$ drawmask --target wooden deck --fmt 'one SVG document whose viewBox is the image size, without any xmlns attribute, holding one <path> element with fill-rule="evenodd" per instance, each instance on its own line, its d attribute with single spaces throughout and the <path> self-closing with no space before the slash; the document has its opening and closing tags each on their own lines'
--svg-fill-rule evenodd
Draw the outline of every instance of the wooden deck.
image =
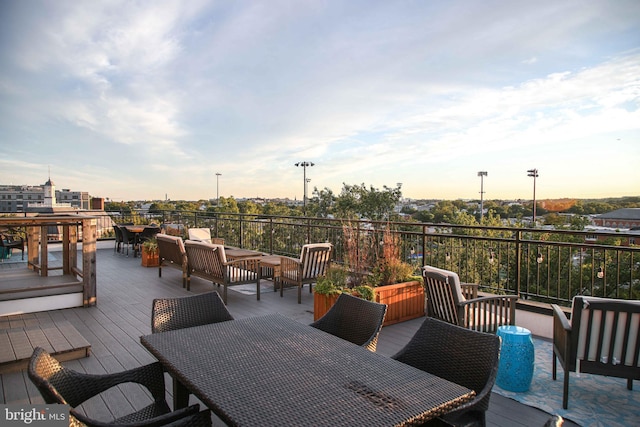
<svg viewBox="0 0 640 427">
<path fill-rule="evenodd" d="M 36 347 L 42 347 L 60 361 L 67 361 L 89 356 L 91 347 L 90 343 L 84 338 L 70 322 L 49 320 L 43 318 L 10 320 L 7 315 L 4 319 L 0 318 L 0 374 L 14 372 L 26 369 L 30 357 Z M 17 321 L 24 324 L 23 326 L 13 325 Z"/>
<path fill-rule="evenodd" d="M 192 278 L 191 293 L 181 288 L 181 273 L 174 269 L 163 269 L 162 279 L 158 277 L 158 269 L 141 267 L 139 258 L 128 257 L 114 253 L 113 242 L 100 242 L 97 253 L 97 303 L 95 307 L 66 309 L 22 315 L 10 316 L 12 322 L 29 322 L 47 320 L 61 322 L 68 321 L 91 345 L 91 355 L 85 358 L 64 362 L 66 366 L 83 372 L 96 373 L 115 372 L 153 362 L 154 358 L 140 345 L 139 336 L 151 333 L 151 305 L 154 298 L 179 296 L 210 291 L 213 286 L 198 278 Z M 264 281 L 259 302 L 254 294 L 240 293 L 230 286 L 228 294 L 228 308 L 234 317 L 241 318 L 277 312 L 303 323 L 311 323 L 313 319 L 313 299 L 306 286 L 302 293 L 302 304 L 297 304 L 297 293 L 295 289 L 285 290 L 283 299 L 274 291 L 271 282 Z M 149 403 L 148 396 L 137 385 L 123 386 L 85 404 L 83 409 L 97 418 L 105 418 L 119 416 Z M 487 416 L 488 426 L 542 426 L 551 415 L 500 396 L 494 393 Z M 0 375 L 0 403 L 15 404 L 38 404 L 44 402 L 24 371 Z M 417 319 L 382 328 L 377 352 L 389 356 L 395 353 L 410 339 L 423 320 Z M 171 380 L 167 377 L 167 394 L 171 394 Z M 0 282 L 6 269 L 0 264 Z M 225 425 L 215 418 L 214 425 L 219 426 Z M 565 421 L 565 426 L 576 425 Z"/>
</svg>

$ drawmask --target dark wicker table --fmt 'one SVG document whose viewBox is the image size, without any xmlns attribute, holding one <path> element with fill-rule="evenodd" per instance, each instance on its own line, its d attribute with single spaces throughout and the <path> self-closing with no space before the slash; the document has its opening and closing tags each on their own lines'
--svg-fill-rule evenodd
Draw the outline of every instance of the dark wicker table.
<svg viewBox="0 0 640 427">
<path fill-rule="evenodd" d="M 186 406 L 189 392 L 193 393 L 228 425 L 263 426 L 289 426 L 300 425 L 329 426 L 346 425 L 355 426 L 414 425 L 450 411 L 472 398 L 474 391 L 419 370 L 278 314 L 248 318 L 143 336 L 140 341 L 164 366 L 174 379 L 174 398 L 176 407 Z"/>
</svg>

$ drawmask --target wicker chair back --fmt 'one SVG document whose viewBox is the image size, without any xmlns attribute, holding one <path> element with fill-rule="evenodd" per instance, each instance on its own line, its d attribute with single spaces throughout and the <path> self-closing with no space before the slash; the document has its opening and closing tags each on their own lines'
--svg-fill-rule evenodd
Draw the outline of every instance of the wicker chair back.
<svg viewBox="0 0 640 427">
<path fill-rule="evenodd" d="M 461 420 L 475 419 L 480 425 L 485 425 L 485 412 L 488 408 L 492 388 L 495 382 L 497 373 L 500 349 L 500 339 L 497 335 L 470 330 L 435 319 L 427 317 L 420 328 L 405 347 L 396 354 L 392 358 L 471 389 L 477 392 L 475 398 L 455 411 L 443 417 L 446 422 L 453 425 L 465 424 Z"/>
<path fill-rule="evenodd" d="M 327 313 L 311 325 L 316 328 L 366 348 L 375 352 L 379 334 L 383 324 L 387 309 L 387 305 L 369 301 L 343 293 L 338 298 L 335 304 L 331 307 Z"/>
</svg>

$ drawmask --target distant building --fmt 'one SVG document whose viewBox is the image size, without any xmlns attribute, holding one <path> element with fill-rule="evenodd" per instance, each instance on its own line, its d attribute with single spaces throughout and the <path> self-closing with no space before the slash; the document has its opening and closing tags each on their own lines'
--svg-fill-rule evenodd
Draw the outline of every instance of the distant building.
<svg viewBox="0 0 640 427">
<path fill-rule="evenodd" d="M 594 225 L 604 227 L 619 229 L 630 229 L 640 227 L 640 208 L 624 208 L 603 214 L 595 216 L 593 220 Z"/>
<path fill-rule="evenodd" d="M 72 191 L 68 189 L 56 190 L 53 183 L 50 178 L 46 183 L 40 186 L 12 185 L 0 185 L 0 212 L 10 213 L 25 212 L 34 212 L 38 211 L 42 208 L 60 207 L 68 209 L 75 209 L 86 210 L 90 209 L 90 197 L 88 192 Z"/>
<path fill-rule="evenodd" d="M 91 198 L 91 209 L 94 210 L 104 210 L 104 198 Z"/>
</svg>

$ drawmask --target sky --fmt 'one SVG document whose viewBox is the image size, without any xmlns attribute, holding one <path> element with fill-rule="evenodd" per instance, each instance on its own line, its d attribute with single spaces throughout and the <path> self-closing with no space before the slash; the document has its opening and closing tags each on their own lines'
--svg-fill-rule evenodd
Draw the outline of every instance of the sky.
<svg viewBox="0 0 640 427">
<path fill-rule="evenodd" d="M 394 188 L 401 182 L 403 197 L 418 199 L 479 199 L 482 184 L 484 199 L 531 199 L 535 182 L 526 171 L 537 168 L 536 199 L 640 196 L 640 0 L 389 1 L 385 0 L 152 1 L 0 0 L 0 185 L 43 185 L 50 176 L 58 189 L 69 189 L 112 200 L 201 200 L 222 196 L 302 199 L 305 175 L 310 195 L 315 187 L 339 194 L 344 184 Z M 295 167 L 298 162 L 313 162 L 314 167 Z"/>
</svg>

